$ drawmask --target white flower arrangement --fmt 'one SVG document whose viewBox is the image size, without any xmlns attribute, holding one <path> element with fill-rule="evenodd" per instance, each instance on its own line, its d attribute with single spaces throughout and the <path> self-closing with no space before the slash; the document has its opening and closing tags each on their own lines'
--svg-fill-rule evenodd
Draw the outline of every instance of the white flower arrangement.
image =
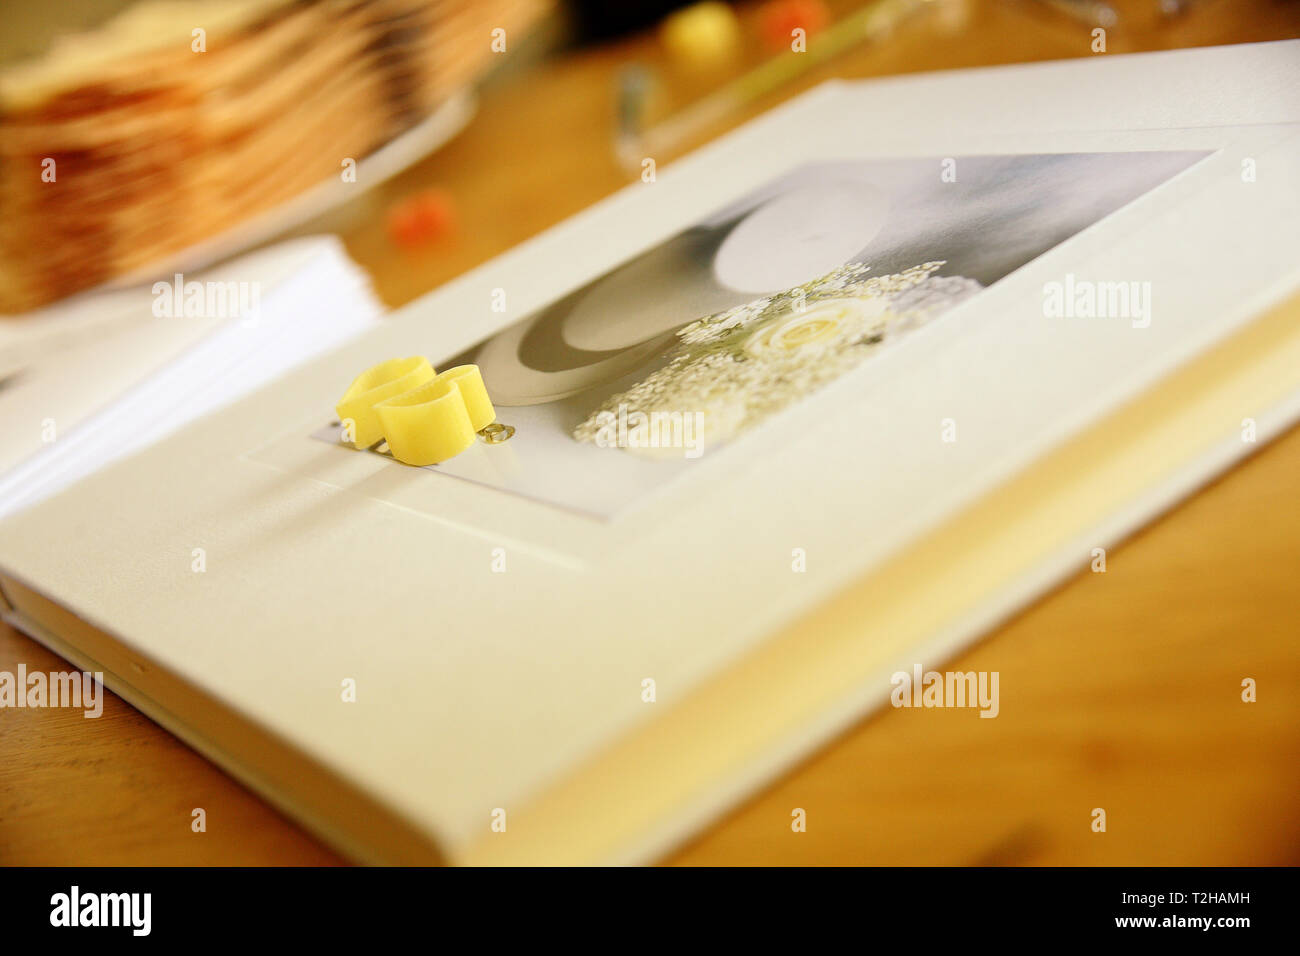
<svg viewBox="0 0 1300 956">
<path fill-rule="evenodd" d="M 723 442 L 851 369 L 903 330 L 918 327 L 980 289 L 979 283 L 964 277 L 934 277 L 945 262 L 935 260 L 886 276 L 868 276 L 869 266 L 852 262 L 813 282 L 699 319 L 681 328 L 668 365 L 606 401 L 573 431 L 574 439 L 594 444 L 603 415 L 621 407 L 644 413 L 703 412 L 704 441 L 710 445 Z"/>
</svg>

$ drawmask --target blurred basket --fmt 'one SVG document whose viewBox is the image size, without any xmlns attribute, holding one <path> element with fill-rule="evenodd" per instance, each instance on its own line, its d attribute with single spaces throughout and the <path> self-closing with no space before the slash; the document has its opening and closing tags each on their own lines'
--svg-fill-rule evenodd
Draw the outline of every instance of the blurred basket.
<svg viewBox="0 0 1300 956">
<path fill-rule="evenodd" d="M 492 32 L 500 27 L 514 41 L 547 9 L 545 0 L 225 0 L 215 2 L 150 0 L 131 6 L 95 30 L 58 39 L 46 54 L 0 71 L 0 312 L 23 311 L 159 263 L 280 206 L 320 183 L 340 180 L 345 158 L 359 161 L 425 121 L 493 64 Z"/>
</svg>

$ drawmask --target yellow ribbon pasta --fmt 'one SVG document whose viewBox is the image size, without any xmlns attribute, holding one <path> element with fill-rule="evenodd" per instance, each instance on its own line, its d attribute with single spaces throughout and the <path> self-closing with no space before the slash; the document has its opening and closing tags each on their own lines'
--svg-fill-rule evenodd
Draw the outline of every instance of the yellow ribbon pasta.
<svg viewBox="0 0 1300 956">
<path fill-rule="evenodd" d="M 474 431 L 478 432 L 494 421 L 496 414 L 487 392 L 478 365 L 464 365 L 451 368 L 439 374 L 437 378 L 457 386 L 463 399 Z"/>
<path fill-rule="evenodd" d="M 340 421 L 346 426 L 351 421 L 352 446 L 356 448 L 368 448 L 385 436 L 375 408 L 380 403 L 408 392 L 434 379 L 435 373 L 427 358 L 419 355 L 385 361 L 369 368 L 356 378 L 349 387 L 335 409 Z"/>
<path fill-rule="evenodd" d="M 381 363 L 363 372 L 351 385 L 335 409 L 341 421 L 351 424 L 354 448 L 368 448 L 383 438 L 395 460 L 419 466 L 440 463 L 472 446 L 476 433 L 494 422 L 495 412 L 477 365 L 458 366 L 437 375 L 426 358 L 415 356 Z"/>
<path fill-rule="evenodd" d="M 476 432 L 461 391 L 456 383 L 440 377 L 419 387 L 381 402 L 376 408 L 389 449 L 394 458 L 407 464 L 421 466 L 442 462 L 465 450 L 473 444 Z"/>
</svg>

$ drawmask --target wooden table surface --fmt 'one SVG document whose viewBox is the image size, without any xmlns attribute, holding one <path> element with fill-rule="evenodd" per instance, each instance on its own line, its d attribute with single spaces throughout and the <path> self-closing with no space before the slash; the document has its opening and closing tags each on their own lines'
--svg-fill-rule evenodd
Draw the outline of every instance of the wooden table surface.
<svg viewBox="0 0 1300 956">
<path fill-rule="evenodd" d="M 999 670 L 1006 693 L 998 721 L 979 721 L 972 712 L 888 710 L 871 717 L 676 853 L 668 862 L 684 864 L 1272 864 L 1300 862 L 1300 434 L 1300 428 L 1282 437 L 1109 554 L 1106 575 L 1082 573 L 990 635 L 955 663 L 960 670 Z M 666 64 L 652 34 L 571 54 L 513 62 L 487 84 L 471 126 L 443 150 L 311 227 L 339 232 L 389 305 L 401 305 L 630 182 L 611 152 L 615 77 L 631 61 L 659 68 L 656 110 L 682 105 L 742 66 L 690 72 Z M 341 859 L 159 727 L 110 694 L 98 721 L 70 709 L 0 710 L 0 864 L 324 864 Z M 855 49 L 733 118 L 738 122 L 831 75 L 855 77 L 1300 36 L 1300 4 L 1283 0 L 1202 0 L 1177 19 L 1161 19 L 1156 0 L 1117 0 L 1120 22 L 1107 33 L 1107 53 L 1092 54 L 1090 28 L 1031 0 L 970 0 L 901 24 L 887 44 Z M 387 239 L 383 214 L 394 199 L 434 185 L 454 196 L 460 225 L 453 237 L 416 252 L 400 252 Z M 0 670 L 58 670 L 64 662 L 25 637 L 0 624 Z M 791 834 L 790 807 L 808 810 L 808 832 Z M 1108 832 L 1092 833 L 1090 813 L 1107 808 Z M 1257 681 L 1258 702 L 1241 702 L 1241 681 Z M 207 832 L 190 831 L 194 807 L 206 810 Z"/>
</svg>

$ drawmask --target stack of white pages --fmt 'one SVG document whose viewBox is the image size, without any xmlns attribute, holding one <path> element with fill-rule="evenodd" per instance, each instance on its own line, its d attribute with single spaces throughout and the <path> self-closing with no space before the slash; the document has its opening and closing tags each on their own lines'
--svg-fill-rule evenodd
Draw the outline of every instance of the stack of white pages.
<svg viewBox="0 0 1300 956">
<path fill-rule="evenodd" d="M 384 312 L 365 275 L 348 257 L 336 237 L 312 237 L 273 246 L 197 274 L 175 274 L 153 284 L 87 294 L 30 315 L 6 318 L 0 326 L 0 419 L 7 423 L 0 445 L 0 518 L 39 501 L 111 462 L 151 444 L 298 365 L 372 327 Z"/>
</svg>

